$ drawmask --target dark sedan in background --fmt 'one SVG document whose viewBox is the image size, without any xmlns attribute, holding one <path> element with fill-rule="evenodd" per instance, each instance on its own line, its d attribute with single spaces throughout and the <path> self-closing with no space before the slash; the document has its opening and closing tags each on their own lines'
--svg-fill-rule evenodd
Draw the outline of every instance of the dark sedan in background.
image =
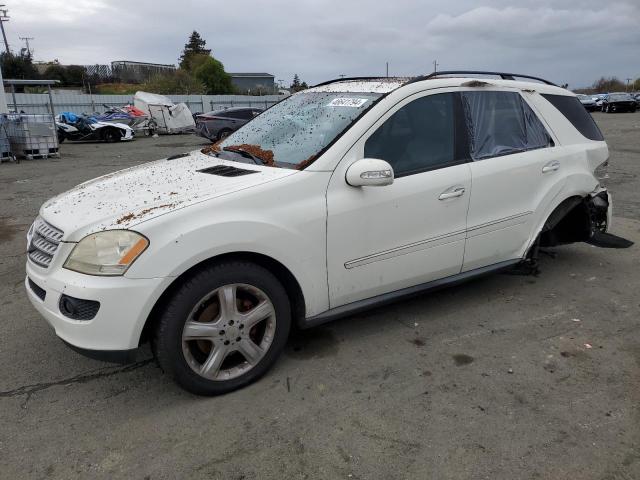
<svg viewBox="0 0 640 480">
<path fill-rule="evenodd" d="M 212 141 L 221 140 L 245 124 L 264 110 L 258 108 L 236 107 L 196 115 L 195 120 L 196 124 L 195 129 L 196 134 Z"/>
<path fill-rule="evenodd" d="M 601 104 L 602 111 L 607 113 L 620 112 L 635 112 L 637 108 L 637 104 L 634 98 L 629 93 L 612 93 L 605 96 Z"/>
</svg>

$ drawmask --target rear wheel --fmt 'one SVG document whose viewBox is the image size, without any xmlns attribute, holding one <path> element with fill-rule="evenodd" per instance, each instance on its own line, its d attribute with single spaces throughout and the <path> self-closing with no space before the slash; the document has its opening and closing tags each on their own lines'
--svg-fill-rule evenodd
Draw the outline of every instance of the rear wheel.
<svg viewBox="0 0 640 480">
<path fill-rule="evenodd" d="M 108 143 L 111 143 L 119 141 L 121 137 L 120 131 L 114 128 L 107 128 L 104 133 L 103 136 L 104 141 Z"/>
<path fill-rule="evenodd" d="M 291 318 L 289 299 L 283 286 L 269 271 L 255 264 L 239 262 L 229 262 L 205 268 L 187 279 L 173 295 L 159 320 L 153 340 L 154 351 L 160 367 L 186 390 L 199 395 L 214 395 L 226 393 L 252 383 L 267 371 L 275 361 L 285 345 L 290 330 Z"/>
</svg>

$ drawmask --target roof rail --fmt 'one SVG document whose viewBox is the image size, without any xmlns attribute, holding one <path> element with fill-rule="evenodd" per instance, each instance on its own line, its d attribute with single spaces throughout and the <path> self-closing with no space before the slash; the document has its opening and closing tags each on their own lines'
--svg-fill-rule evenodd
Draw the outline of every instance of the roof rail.
<svg viewBox="0 0 640 480">
<path fill-rule="evenodd" d="M 436 78 L 436 77 L 444 75 L 468 76 L 479 75 L 491 75 L 498 76 L 504 80 L 515 80 L 515 77 L 536 80 L 548 85 L 557 86 L 556 84 L 547 80 L 538 77 L 527 75 L 501 72 L 481 71 L 450 70 L 452 71 L 437 71 L 425 76 L 418 76 L 407 83 L 413 83 L 419 81 Z"/>
<path fill-rule="evenodd" d="M 348 81 L 369 80 L 378 80 L 382 78 L 386 78 L 387 77 L 374 76 L 376 77 L 366 76 L 362 76 L 360 77 L 344 77 L 330 80 L 314 85 L 309 88 L 313 88 L 322 86 L 343 81 Z"/>
</svg>

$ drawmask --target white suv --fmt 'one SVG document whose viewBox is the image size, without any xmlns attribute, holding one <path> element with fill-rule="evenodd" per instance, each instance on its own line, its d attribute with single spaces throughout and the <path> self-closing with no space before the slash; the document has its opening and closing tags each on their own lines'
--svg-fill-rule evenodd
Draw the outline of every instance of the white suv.
<svg viewBox="0 0 640 480">
<path fill-rule="evenodd" d="M 200 152 L 178 155 L 113 173 L 85 183 L 46 202 L 29 232 L 26 289 L 32 303 L 68 345 L 88 355 L 112 360 L 125 359 L 148 339 L 162 369 L 189 391 L 209 395 L 227 392 L 254 381 L 273 364 L 286 342 L 292 323 L 304 329 L 409 295 L 535 260 L 537 247 L 587 240 L 610 224 L 610 198 L 593 173 L 608 160 L 608 149 L 597 126 L 573 94 L 548 82 L 516 81 L 509 73 L 479 80 L 469 73 L 451 72 L 444 77 L 342 79 L 317 86 L 281 101 L 224 140 Z"/>
</svg>

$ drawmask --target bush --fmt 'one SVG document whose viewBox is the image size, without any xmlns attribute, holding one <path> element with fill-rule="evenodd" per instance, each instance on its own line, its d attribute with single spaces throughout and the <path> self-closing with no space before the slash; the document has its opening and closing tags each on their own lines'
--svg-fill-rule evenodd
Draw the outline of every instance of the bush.
<svg viewBox="0 0 640 480">
<path fill-rule="evenodd" d="M 147 82 L 142 85 L 137 89 L 159 94 L 205 94 L 206 90 L 203 83 L 194 78 L 187 72 L 181 68 L 174 71 L 156 75 Z"/>
<path fill-rule="evenodd" d="M 140 85 L 123 83 L 109 83 L 105 84 L 100 84 L 95 86 L 95 94 L 107 94 L 128 95 L 135 94 L 136 91 L 140 90 Z"/>
</svg>

